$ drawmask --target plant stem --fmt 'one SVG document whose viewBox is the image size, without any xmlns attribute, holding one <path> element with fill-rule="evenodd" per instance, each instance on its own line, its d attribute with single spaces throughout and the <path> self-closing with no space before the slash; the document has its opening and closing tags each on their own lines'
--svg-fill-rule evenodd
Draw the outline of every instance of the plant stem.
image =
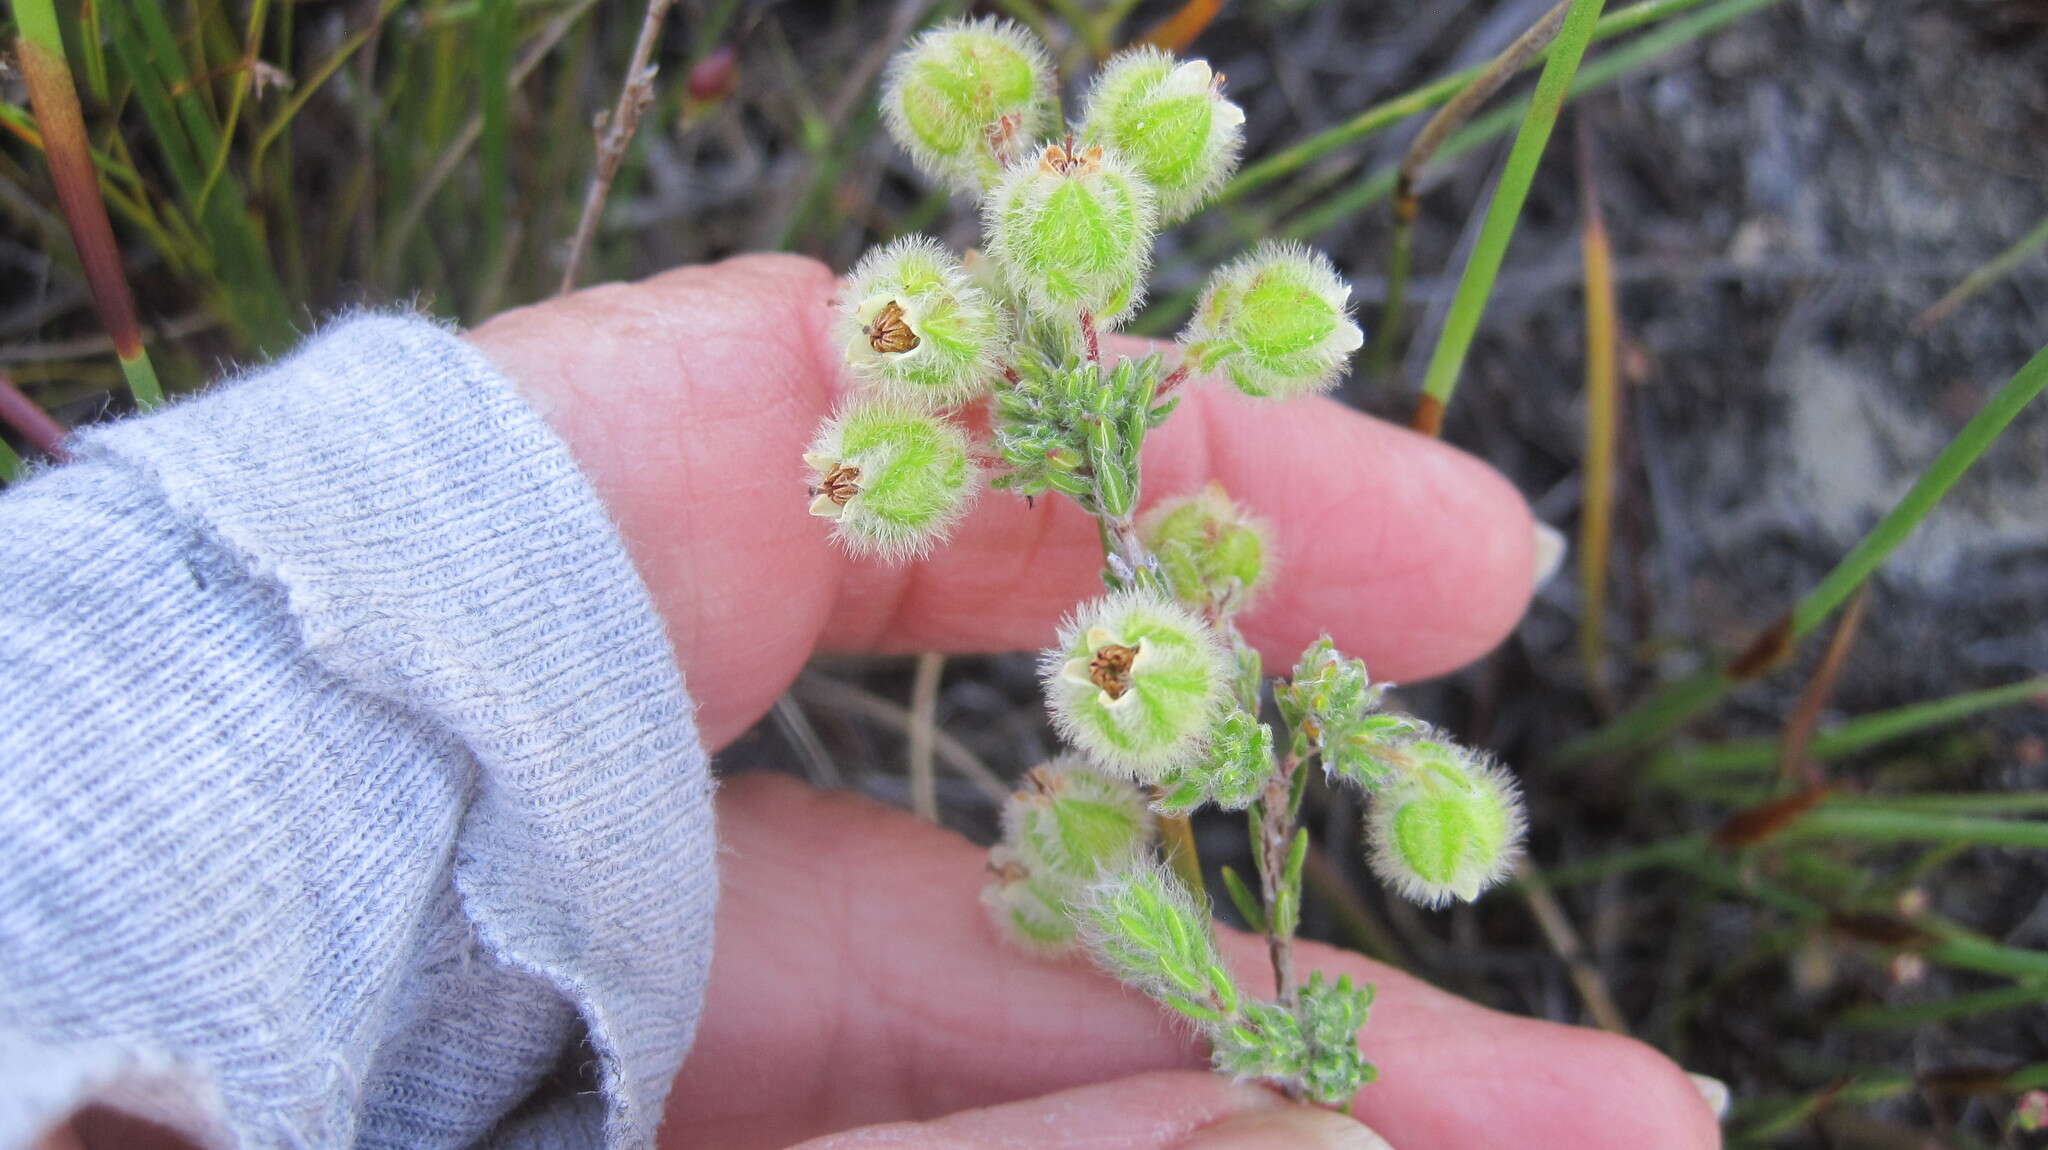
<svg viewBox="0 0 2048 1150">
<path fill-rule="evenodd" d="M 926 651 L 918 656 L 912 687 L 911 722 L 908 741 L 910 796 L 914 813 L 926 822 L 939 822 L 933 762 L 936 730 L 936 705 L 945 662 L 944 654 Z"/>
<path fill-rule="evenodd" d="M 603 126 L 598 145 L 596 165 L 566 259 L 558 295 L 573 291 L 613 181 L 625 159 L 639 120 L 653 98 L 654 68 L 649 64 L 672 0 L 648 0 L 644 20 L 616 103 Z"/>
<path fill-rule="evenodd" d="M 0 373 L 0 424 L 14 429 L 31 448 L 59 462 L 70 458 L 63 444 L 66 433 L 65 429 L 22 392 L 5 373 Z"/>
<path fill-rule="evenodd" d="M 1576 113 L 1583 225 L 1582 246 L 1585 281 L 1585 406 L 1583 480 L 1577 552 L 1581 600 L 1577 644 L 1589 693 L 1607 713 L 1613 709 L 1606 678 L 1606 592 L 1613 519 L 1615 459 L 1620 400 L 1616 380 L 1617 346 L 1617 304 L 1612 272 L 1612 252 L 1601 206 L 1584 111 Z"/>
<path fill-rule="evenodd" d="M 1909 327 L 1910 334 L 1923 334 L 1946 319 L 1971 298 L 2009 273 L 2031 256 L 2048 244 L 2048 218 L 2044 218 L 2012 245 L 1972 272 L 1941 298 L 1918 316 Z"/>
<path fill-rule="evenodd" d="M 1462 276 L 1424 379 L 1424 398 L 1435 402 L 1418 404 L 1416 429 L 1438 433 L 1444 409 L 1448 406 L 1547 143 L 1600 14 L 1605 0 L 1573 0 L 1537 85 L 1481 227 L 1480 234 Z"/>
<path fill-rule="evenodd" d="M 1263 791 L 1254 812 L 1258 831 L 1262 896 L 1265 906 L 1269 956 L 1274 969 L 1277 1000 L 1292 1008 L 1298 987 L 1293 950 L 1294 916 L 1280 914 L 1287 893 L 1285 889 L 1289 854 L 1296 832 L 1291 799 L 1295 773 L 1303 766 L 1300 759 L 1291 754 L 1284 757 Z M 1298 901 L 1299 891 L 1291 896 Z"/>
<path fill-rule="evenodd" d="M 43 140 L 51 177 L 96 308 L 111 340 L 137 405 L 146 409 L 162 403 L 162 392 L 144 347 L 119 252 L 101 195 L 78 99 L 66 57 L 52 0 L 17 0 L 13 7 L 19 31 L 17 58 Z"/>
</svg>

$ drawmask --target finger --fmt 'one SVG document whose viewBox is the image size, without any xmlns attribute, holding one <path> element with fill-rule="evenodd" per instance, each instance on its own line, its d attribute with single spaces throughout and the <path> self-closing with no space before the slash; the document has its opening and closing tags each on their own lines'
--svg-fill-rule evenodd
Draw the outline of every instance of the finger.
<svg viewBox="0 0 2048 1150">
<path fill-rule="evenodd" d="M 1098 588 L 1101 551 L 1094 523 L 1065 499 L 1022 500 L 989 492 L 952 541 L 922 563 L 896 568 L 845 558 L 807 511 L 800 452 L 841 391 L 838 354 L 827 335 L 832 279 L 821 265 L 789 257 L 751 257 L 712 267 L 681 269 L 638 285 L 602 287 L 501 316 L 471 335 L 560 431 L 611 511 L 665 619 L 710 741 L 721 744 L 767 709 L 819 642 L 842 649 L 986 651 L 1040 646 L 1058 615 Z M 1269 404 L 1197 384 L 1145 453 L 1147 497 L 1191 491 L 1213 477 L 1274 525 L 1282 572 L 1269 601 L 1245 619 L 1247 634 L 1275 660 L 1288 659 L 1323 629 L 1389 679 L 1435 674 L 1483 653 L 1511 628 L 1531 593 L 1533 530 L 1523 501 L 1499 475 L 1461 452 L 1322 400 Z"/>
<path fill-rule="evenodd" d="M 1274 1092 L 1196 1071 L 1167 1071 L 1075 1088 L 1042 1097 L 967 1110 L 930 1121 L 868 1126 L 807 1141 L 797 1150 L 977 1150 L 1026 1146 L 1039 1150 L 1099 1150 L 1103 1147 L 1165 1150 L 1217 1139 L 1260 1126 L 1273 1138 L 1296 1133 L 1285 1141 L 1266 1141 L 1263 1146 L 1323 1150 L 1333 1143 L 1304 1140 L 1297 1134 L 1305 1127 L 1311 1139 L 1331 1128 L 1322 1113 L 1284 1105 Z"/>
<path fill-rule="evenodd" d="M 1156 1069 L 1201 1067 L 1203 1059 L 1189 1035 L 1157 1007 L 1075 960 L 1045 961 L 1018 952 L 997 938 L 978 901 L 984 855 L 964 840 L 868 801 L 811 791 L 782 779 L 735 780 L 721 795 L 722 836 L 728 845 L 709 1003 L 668 1110 L 677 1145 L 774 1146 L 862 1124 L 918 1120 Z M 1357 1099 L 1358 1115 L 1397 1147 L 1570 1147 L 1686 1150 L 1718 1144 L 1713 1117 L 1682 1071 L 1643 1045 L 1611 1035 L 1507 1016 L 1458 1000 L 1407 975 L 1306 942 L 1297 949 L 1300 968 L 1373 981 L 1380 992 L 1362 1042 L 1381 1077 Z M 1270 994 L 1271 976 L 1261 941 L 1223 931 L 1225 954 L 1249 991 Z"/>
</svg>

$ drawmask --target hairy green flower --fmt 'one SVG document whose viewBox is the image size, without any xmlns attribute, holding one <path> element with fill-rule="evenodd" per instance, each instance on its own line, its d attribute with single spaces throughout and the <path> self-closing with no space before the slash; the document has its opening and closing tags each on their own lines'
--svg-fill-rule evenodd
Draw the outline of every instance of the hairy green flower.
<svg viewBox="0 0 2048 1150">
<path fill-rule="evenodd" d="M 1007 20 L 951 21 L 919 36 L 893 58 L 883 82 L 882 109 L 889 133 L 923 171 L 936 180 L 972 194 L 982 192 L 1052 126 L 1053 68 L 1042 44 L 1028 32 Z"/>
<path fill-rule="evenodd" d="M 1067 755 L 1027 771 L 1025 788 L 1011 795 L 1002 809 L 1003 840 L 1014 845 L 1021 861 L 1037 872 L 1091 882 L 1104 872 L 1125 866 L 1150 844 L 1154 823 L 1143 793 L 1131 782 L 1097 773 L 1076 756 Z"/>
<path fill-rule="evenodd" d="M 1105 62 L 1087 96 L 1079 134 L 1083 145 L 1102 144 L 1121 155 L 1154 189 L 1162 224 L 1174 224 L 1194 213 L 1220 188 L 1236 165 L 1242 147 L 1244 112 L 1221 94 L 1221 79 L 1204 60 L 1179 61 L 1158 48 L 1142 47 L 1121 53 Z"/>
<path fill-rule="evenodd" d="M 1231 500 L 1220 485 L 1212 482 L 1196 494 L 1162 501 L 1139 524 L 1146 543 L 1160 559 L 1161 568 L 1177 598 L 1195 607 L 1231 614 L 1249 609 L 1258 591 L 1270 583 L 1272 572 L 1270 532 L 1265 525 Z"/>
<path fill-rule="evenodd" d="M 1247 395 L 1284 398 L 1328 389 L 1338 380 L 1351 354 L 1364 345 L 1363 331 L 1347 316 L 1349 289 L 1324 256 L 1295 244 L 1270 241 L 1214 273 L 1182 338 L 1188 358 L 1202 371 L 1221 370 Z"/>
<path fill-rule="evenodd" d="M 1231 663 L 1212 631 L 1188 609 L 1148 590 L 1122 591 L 1084 605 L 1062 628 L 1057 646 L 1045 653 L 1041 664 L 1050 711 L 1062 734 L 1098 764 L 1146 783 L 1156 782 L 1167 772 L 1195 761 L 1203 753 L 1227 696 Z"/>
<path fill-rule="evenodd" d="M 1005 333 L 1002 313 L 972 281 L 956 257 L 937 241 L 923 236 L 908 236 L 870 252 L 850 274 L 842 290 L 836 331 L 852 371 L 884 394 L 930 406 L 960 403 L 984 393 L 1000 372 L 1000 354 Z"/>
<path fill-rule="evenodd" d="M 1000 842 L 990 849 L 988 868 L 993 880 L 983 888 L 981 899 L 998 933 L 1013 944 L 1051 956 L 1071 949 L 1079 942 L 1072 904 L 1082 888 L 1071 888 L 1050 876 L 1034 873 L 1023 863 L 1015 846 Z"/>
<path fill-rule="evenodd" d="M 1455 899 L 1473 900 L 1487 887 L 1510 875 L 1519 850 L 1524 818 L 1520 797 L 1511 776 L 1498 765 L 1464 748 L 1437 742 L 1417 742 L 1408 748 L 1401 767 L 1376 795 L 1367 814 L 1366 827 L 1372 865 L 1383 881 L 1410 900 L 1433 907 Z"/>
<path fill-rule="evenodd" d="M 1105 331 L 1126 318 L 1140 302 L 1156 219 L 1152 189 L 1116 155 L 1097 145 L 1085 148 L 1055 143 L 1009 169 L 983 206 L 990 258 L 1001 267 L 1013 291 L 1039 314 L 1064 320 L 1086 313 Z"/>
<path fill-rule="evenodd" d="M 1105 875 L 1138 863 L 1152 843 L 1153 821 L 1144 795 L 1129 781 L 1105 777 L 1074 756 L 1064 756 L 1026 772 L 1026 787 L 1010 796 L 1002 811 L 1002 838 L 990 853 L 991 882 L 982 896 L 999 931 L 1016 942 L 1045 952 L 1065 949 L 1074 942 L 1075 910 L 1087 887 Z"/>
<path fill-rule="evenodd" d="M 966 510 L 976 486 L 965 433 L 956 425 L 917 406 L 889 399 L 858 401 L 840 411 L 821 426 L 803 459 L 812 472 L 811 514 L 833 520 L 835 537 L 851 551 L 895 561 L 916 557 L 944 539 Z"/>
</svg>

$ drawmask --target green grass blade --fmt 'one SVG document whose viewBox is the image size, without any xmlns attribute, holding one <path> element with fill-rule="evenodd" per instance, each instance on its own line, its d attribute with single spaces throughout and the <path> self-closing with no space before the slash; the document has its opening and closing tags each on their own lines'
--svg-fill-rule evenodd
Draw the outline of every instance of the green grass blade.
<svg viewBox="0 0 2048 1150">
<path fill-rule="evenodd" d="M 2021 984 L 1978 992 L 1955 995 L 1920 1003 L 1863 1007 L 1844 1012 L 1836 1019 L 1841 1025 L 1861 1029 L 1915 1029 L 1921 1026 L 1955 1021 L 1990 1013 L 2037 1007 L 2048 1002 L 2048 985 Z"/>
<path fill-rule="evenodd" d="M 1640 68 L 1778 0 L 1720 0 L 1689 16 L 1672 20 L 1624 46 L 1584 63 L 1570 87 L 1573 99 L 1609 85 Z M 1397 170 L 1391 165 L 1372 173 L 1351 189 L 1286 222 L 1285 233 L 1297 239 L 1315 235 L 1343 219 L 1388 197 L 1394 190 Z M 1478 117 L 1447 139 L 1437 153 L 1438 164 L 1464 156 L 1513 129 L 1522 119 L 1530 102 L 1521 100 Z"/>
<path fill-rule="evenodd" d="M 2048 821 L 2008 819 L 1825 803 L 1786 825 L 1772 841 L 1845 840 L 1877 844 L 1916 842 L 2025 849 L 2048 849 Z"/>
<path fill-rule="evenodd" d="M 1943 321 L 1971 298 L 2002 278 L 2048 244 L 2048 218 L 2044 218 L 2016 242 L 1982 266 L 1973 271 L 1914 321 L 1910 330 L 1915 334 L 1921 334 Z"/>
<path fill-rule="evenodd" d="M 1447 103 L 1485 71 L 1483 63 L 1457 72 L 1358 112 L 1346 121 L 1243 167 L 1218 196 L 1217 203 L 1228 203 L 1275 181 L 1336 150 L 1380 132 L 1406 118 Z M 1593 31 L 1594 42 L 1616 37 L 1699 6 L 1707 0 L 1646 0 L 1602 17 Z M 1553 48 L 1546 48 L 1529 61 L 1530 68 L 1548 59 Z"/>
<path fill-rule="evenodd" d="M 1426 371 L 1422 404 L 1417 408 L 1416 427 L 1436 434 L 1449 403 L 1544 152 L 1605 0 L 1574 0 L 1541 74 L 1482 223 L 1480 233 L 1456 290 L 1450 310 Z"/>
<path fill-rule="evenodd" d="M 1786 643 L 1795 642 L 1828 617 L 1902 543 L 2001 434 L 2022 409 L 2048 385 L 2048 348 L 2044 348 L 1999 388 L 1923 472 L 1897 504 L 1866 535 L 1789 613 Z M 1580 763 L 1602 755 L 1632 751 L 1650 744 L 1720 700 L 1738 680 L 1722 665 L 1667 686 L 1604 727 L 1562 747 L 1551 761 L 1560 765 Z"/>
<path fill-rule="evenodd" d="M 271 262 L 261 222 L 250 212 L 240 183 L 231 172 L 221 176 L 201 204 L 209 160 L 221 145 L 221 128 L 202 99 L 160 6 L 141 0 L 116 0 L 105 7 L 112 43 L 180 200 L 202 233 L 214 286 L 209 295 L 237 337 L 259 349 L 279 348 L 293 336 L 289 303 Z"/>
<path fill-rule="evenodd" d="M 2048 675 L 1859 717 L 1815 736 L 1808 754 L 1817 759 L 1839 758 L 2001 708 L 2048 698 Z M 1780 745 L 1776 739 L 1750 739 L 1705 746 L 1676 748 L 1657 757 L 1648 768 L 1648 777 L 1668 782 L 1700 775 L 1766 774 L 1777 768 Z"/>
</svg>

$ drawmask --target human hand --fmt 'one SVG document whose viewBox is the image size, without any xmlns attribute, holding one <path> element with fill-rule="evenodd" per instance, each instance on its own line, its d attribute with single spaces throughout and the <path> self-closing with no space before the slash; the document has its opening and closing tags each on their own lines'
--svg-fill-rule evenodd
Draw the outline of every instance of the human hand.
<svg viewBox="0 0 2048 1150">
<path fill-rule="evenodd" d="M 725 885 L 707 1011 L 669 1107 L 665 1146 L 774 1147 L 855 1127 L 909 1123 L 829 1137 L 819 1146 L 1177 1146 L 1196 1131 L 1244 1133 L 1237 1145 L 1317 1145 L 1282 1117 L 1269 1096 L 1199 1071 L 1200 1055 L 1143 1000 L 1077 962 L 1052 965 L 1002 946 L 981 912 L 978 853 L 961 839 L 850 796 L 823 796 L 782 780 L 740 780 L 720 795 Z M 948 545 L 922 564 L 892 568 L 851 561 L 806 513 L 798 456 L 840 391 L 839 351 L 826 332 L 832 279 L 820 264 L 784 257 L 753 257 L 593 290 L 498 317 L 470 336 L 558 429 L 612 513 L 665 621 L 710 746 L 723 746 L 769 707 L 814 650 L 983 651 L 1039 647 L 1055 619 L 1095 589 L 1101 558 L 1094 522 L 1063 500 L 984 499 Z M 1440 673 L 1491 648 L 1519 618 L 1532 586 L 1534 529 L 1520 497 L 1493 471 L 1457 451 L 1318 399 L 1262 408 L 1220 389 L 1193 388 L 1179 417 L 1148 441 L 1145 474 L 1151 496 L 1188 492 L 1213 477 L 1275 526 L 1286 576 L 1243 626 L 1269 659 L 1298 650 L 1324 628 L 1388 680 Z M 1303 965 L 1380 983 L 1369 1040 L 1383 1078 L 1359 1097 L 1358 1114 L 1399 1147 L 1699 1147 L 1719 1144 L 1713 1116 L 1682 1072 L 1646 1047 L 1614 1036 L 1492 1013 L 1356 957 L 1309 945 Z M 1224 947 L 1249 984 L 1257 984 L 1256 942 L 1230 935 Z"/>
</svg>

